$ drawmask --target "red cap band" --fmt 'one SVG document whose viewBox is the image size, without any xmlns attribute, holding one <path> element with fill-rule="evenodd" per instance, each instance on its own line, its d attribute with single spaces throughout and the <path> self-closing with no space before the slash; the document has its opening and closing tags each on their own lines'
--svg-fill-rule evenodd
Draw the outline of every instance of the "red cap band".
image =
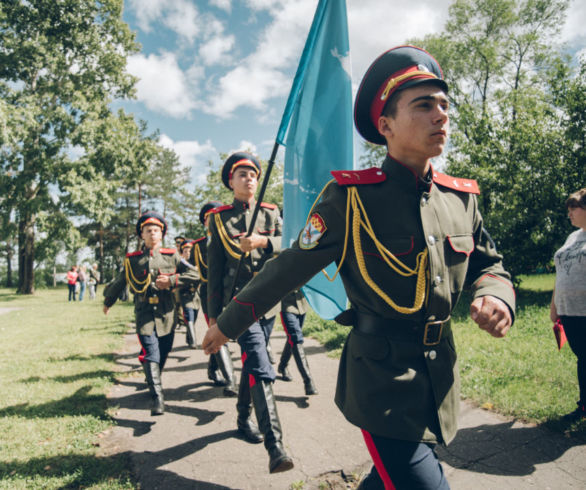
<svg viewBox="0 0 586 490">
<path fill-rule="evenodd" d="M 246 167 L 250 167 L 254 169 L 256 173 L 258 179 L 259 173 L 259 171 L 257 166 L 251 160 L 247 159 L 243 159 L 238 161 L 233 164 L 228 175 L 228 180 L 232 179 L 233 172 L 239 167 L 246 166 Z"/>
</svg>

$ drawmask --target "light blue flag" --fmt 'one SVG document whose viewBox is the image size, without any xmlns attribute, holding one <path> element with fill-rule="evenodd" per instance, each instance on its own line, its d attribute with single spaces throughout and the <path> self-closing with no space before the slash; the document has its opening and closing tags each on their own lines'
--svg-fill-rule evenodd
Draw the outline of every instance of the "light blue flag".
<svg viewBox="0 0 586 490">
<path fill-rule="evenodd" d="M 314 18 L 298 68 L 277 136 L 277 142 L 285 145 L 283 239 L 283 246 L 288 247 L 296 240 L 301 229 L 305 226 L 307 217 L 312 205 L 323 187 L 332 177 L 329 171 L 353 168 L 352 102 L 349 45 L 345 0 L 320 0 Z M 331 319 L 346 308 L 347 298 L 340 277 L 331 282 L 320 272 L 304 286 L 303 291 L 313 309 L 323 318 Z M 335 264 L 331 264 L 326 270 L 331 278 L 335 274 Z"/>
</svg>

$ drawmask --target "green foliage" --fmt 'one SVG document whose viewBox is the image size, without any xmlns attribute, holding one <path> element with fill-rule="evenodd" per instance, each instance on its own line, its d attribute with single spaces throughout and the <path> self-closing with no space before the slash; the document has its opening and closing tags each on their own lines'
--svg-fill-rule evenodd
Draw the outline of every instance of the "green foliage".
<svg viewBox="0 0 586 490">
<path fill-rule="evenodd" d="M 0 13 L 0 98 L 3 102 L 2 113 L 11 116 L 1 118 L 0 125 L 5 125 L 2 138 L 0 166 L 2 177 L 0 182 L 3 198 L 0 202 L 1 209 L 17 220 L 19 237 L 19 292 L 32 293 L 37 219 L 40 212 L 65 212 L 68 204 L 56 190 L 66 193 L 73 173 L 77 174 L 82 166 L 91 162 L 87 159 L 72 161 L 67 151 L 77 143 L 77 131 L 86 123 L 98 120 L 109 112 L 108 105 L 112 99 L 132 96 L 135 79 L 125 72 L 127 55 L 137 50 L 133 35 L 121 18 L 122 0 L 99 2 L 92 0 L 72 0 L 57 2 L 42 0 L 2 2 Z M 87 169 L 90 179 L 78 179 L 77 184 L 81 190 L 91 181 L 92 171 Z M 68 221 L 66 227 L 73 228 Z"/>
<path fill-rule="evenodd" d="M 112 310 L 107 318 L 102 314 L 100 301 L 67 303 L 67 288 L 44 290 L 35 296 L 15 296 L 6 290 L 0 290 L 0 304 L 16 309 L 0 316 L 0 325 L 6 345 L 10 346 L 5 353 L 0 379 L 3 389 L 3 396 L 0 402 L 0 430 L 3 435 L 0 450 L 0 489 L 29 488 L 82 488 L 109 489 L 136 488 L 129 471 L 129 461 L 125 455 L 106 457 L 99 456 L 99 435 L 112 427 L 106 396 L 114 381 L 114 352 L 120 348 L 127 322 L 132 318 L 132 304 L 123 304 Z"/>
</svg>

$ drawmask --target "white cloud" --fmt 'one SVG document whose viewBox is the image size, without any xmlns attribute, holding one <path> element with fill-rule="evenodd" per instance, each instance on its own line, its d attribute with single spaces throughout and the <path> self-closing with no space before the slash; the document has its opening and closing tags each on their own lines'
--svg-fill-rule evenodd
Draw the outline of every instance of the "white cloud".
<svg viewBox="0 0 586 490">
<path fill-rule="evenodd" d="M 241 140 L 237 148 L 229 151 L 229 155 L 235 152 L 240 152 L 242 151 L 250 153 L 254 155 L 258 154 L 257 146 L 253 143 L 249 141 L 245 140 Z"/>
<path fill-rule="evenodd" d="M 195 140 L 189 141 L 175 141 L 164 133 L 159 137 L 159 144 L 174 151 L 178 155 L 181 165 L 185 168 L 191 169 L 191 177 L 197 183 L 203 182 L 208 171 L 208 164 L 209 160 L 217 159 L 218 155 L 218 151 L 208 138 L 203 144 Z"/>
<path fill-rule="evenodd" d="M 235 43 L 235 36 L 220 36 L 212 39 L 201 46 L 199 53 L 203 61 L 207 65 L 211 65 L 225 63 L 227 62 L 232 58 L 228 55 L 233 48 Z"/>
<path fill-rule="evenodd" d="M 201 22 L 198 11 L 193 3 L 187 0 L 129 0 L 130 7 L 136 16 L 140 29 L 146 32 L 151 32 L 152 25 L 160 22 L 165 26 L 175 32 L 180 36 L 191 42 L 197 37 L 201 29 Z"/>
<path fill-rule="evenodd" d="M 231 2 L 232 4 L 231 0 L 209 0 L 210 5 L 212 5 L 218 8 L 227 12 L 230 12 L 232 7 Z"/>
<path fill-rule="evenodd" d="M 582 0 L 573 0 L 571 3 L 567 13 L 566 21 L 562 29 L 561 36 L 562 41 L 583 46 L 586 44 L 586 33 L 584 27 L 584 21 L 586 18 L 586 3 Z"/>
<path fill-rule="evenodd" d="M 186 76 L 179 66 L 175 55 L 171 53 L 163 53 L 159 56 L 152 54 L 147 57 L 143 55 L 134 55 L 128 59 L 128 71 L 139 78 L 137 85 L 137 100 L 144 102 L 149 109 L 175 117 L 187 117 L 196 104 L 193 93 L 189 86 Z"/>
</svg>

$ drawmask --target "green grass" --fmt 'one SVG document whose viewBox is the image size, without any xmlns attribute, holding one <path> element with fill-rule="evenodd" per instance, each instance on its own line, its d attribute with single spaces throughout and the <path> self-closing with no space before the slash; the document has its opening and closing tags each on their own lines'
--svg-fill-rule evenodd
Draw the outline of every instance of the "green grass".
<svg viewBox="0 0 586 490">
<path fill-rule="evenodd" d="M 102 314 L 100 300 L 67 303 L 67 289 L 44 290 L 32 296 L 17 296 L 11 291 L 0 288 L 0 307 L 17 308 L 11 312 L 0 315 L 0 327 L 4 348 L 0 372 L 0 383 L 3 395 L 0 401 L 0 488 L 12 489 L 39 488 L 94 488 L 104 489 L 135 488 L 128 470 L 129 464 L 125 457 L 99 457 L 99 434 L 112 426 L 113 422 L 108 413 L 106 394 L 114 383 L 115 366 L 113 353 L 121 347 L 126 325 L 132 318 L 132 306 L 127 304 L 113 308 L 107 318 Z"/>
<path fill-rule="evenodd" d="M 575 403 L 579 395 L 576 373 L 576 359 L 567 343 L 559 353 L 549 317 L 549 306 L 555 278 L 553 274 L 521 276 L 521 284 L 517 292 L 516 322 L 505 339 L 496 339 L 481 331 L 469 317 L 470 296 L 465 294 L 453 314 L 453 328 L 457 346 L 462 383 L 462 396 L 481 406 L 528 421 L 546 423 L 555 429 L 572 432 L 580 432 L 586 428 L 585 422 L 568 427 L 560 420 L 561 416 L 575 409 Z M 304 331 L 326 345 L 338 357 L 349 328 L 321 320 L 310 313 Z"/>
</svg>

